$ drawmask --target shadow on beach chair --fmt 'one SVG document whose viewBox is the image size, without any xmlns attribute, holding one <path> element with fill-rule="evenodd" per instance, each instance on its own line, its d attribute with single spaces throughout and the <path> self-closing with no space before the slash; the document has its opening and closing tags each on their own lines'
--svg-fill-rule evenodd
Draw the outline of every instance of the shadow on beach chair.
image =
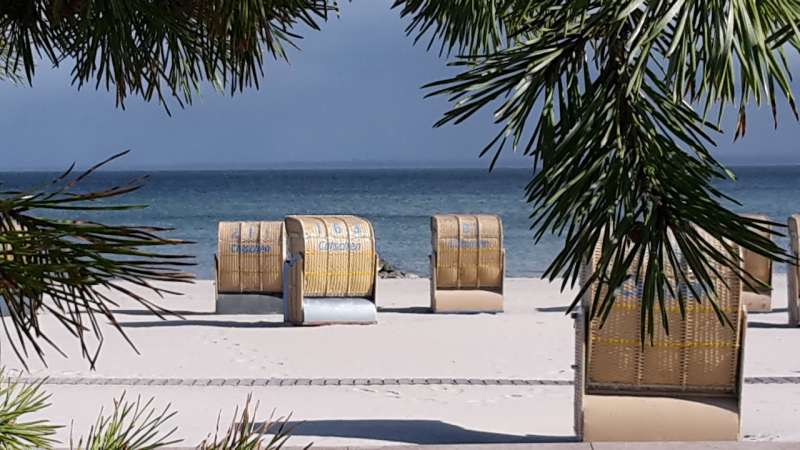
<svg viewBox="0 0 800 450">
<path fill-rule="evenodd" d="M 283 273 L 282 266 L 285 259 L 285 230 L 283 221 L 264 221 L 260 222 L 219 222 L 218 253 L 215 257 L 216 275 L 216 297 L 215 306 L 217 314 L 283 314 Z"/>
<path fill-rule="evenodd" d="M 641 280 L 635 276 L 633 263 L 632 275 L 616 296 L 614 308 L 601 328 L 599 319 L 588 321 L 588 308 L 598 287 L 596 282 L 585 294 L 576 319 L 575 430 L 578 437 L 584 441 L 705 441 L 738 440 L 740 436 L 741 401 L 744 336 L 746 325 L 746 309 L 740 302 L 741 281 L 733 271 L 717 266 L 724 279 L 716 281 L 717 303 L 734 326 L 721 324 L 707 298 L 701 303 L 687 301 L 685 321 L 681 318 L 678 302 L 668 297 L 666 305 L 671 334 L 665 333 L 658 318 L 661 312 L 657 306 L 654 345 L 640 341 L 640 306 Z M 600 258 L 599 245 L 582 275 L 584 282 L 592 274 Z M 682 295 L 686 295 L 688 288 L 684 285 Z"/>
<path fill-rule="evenodd" d="M 299 325 L 340 323 L 369 324 L 378 321 L 375 301 L 377 280 L 378 264 L 373 228 L 369 221 L 355 216 L 290 216 L 285 219 L 288 238 L 288 258 L 284 265 L 284 281 L 285 321 Z"/>
<path fill-rule="evenodd" d="M 505 251 L 503 247 L 502 223 L 499 216 L 486 214 L 469 215 L 463 214 L 440 214 L 432 216 L 431 221 L 432 241 L 430 290 L 432 311 L 438 313 L 502 312 L 505 265 Z"/>
<path fill-rule="evenodd" d="M 772 279 L 773 263 L 771 259 L 747 249 L 743 249 L 743 262 L 745 271 L 751 274 L 762 286 L 750 286 L 746 283 L 742 283 L 742 304 L 746 306 L 748 313 L 757 312 L 770 312 L 772 309 Z M 757 214 L 745 214 L 744 217 L 761 220 L 769 220 L 769 216 Z M 765 237 L 772 238 L 771 230 L 768 232 L 758 232 Z"/>
<path fill-rule="evenodd" d="M 796 214 L 788 217 L 788 228 L 791 254 L 795 259 L 796 265 L 787 264 L 788 300 L 789 325 L 793 326 L 800 326 L 800 268 L 797 264 L 800 253 L 800 214 Z"/>
</svg>

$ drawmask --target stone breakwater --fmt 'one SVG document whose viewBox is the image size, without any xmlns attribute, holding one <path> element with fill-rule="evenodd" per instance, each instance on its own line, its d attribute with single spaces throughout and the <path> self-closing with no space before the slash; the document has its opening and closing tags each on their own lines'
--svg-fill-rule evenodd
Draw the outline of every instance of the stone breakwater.
<svg viewBox="0 0 800 450">
<path fill-rule="evenodd" d="M 408 279 L 419 278 L 419 275 L 409 272 L 401 271 L 395 266 L 382 259 L 379 262 L 378 274 L 380 278 L 406 278 Z"/>
</svg>

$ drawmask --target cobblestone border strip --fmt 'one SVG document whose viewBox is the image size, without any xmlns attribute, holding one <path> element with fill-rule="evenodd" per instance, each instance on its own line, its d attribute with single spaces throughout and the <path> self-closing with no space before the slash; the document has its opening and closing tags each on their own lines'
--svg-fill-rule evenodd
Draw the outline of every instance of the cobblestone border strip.
<svg viewBox="0 0 800 450">
<path fill-rule="evenodd" d="M 388 386 L 411 385 L 433 385 L 500 386 L 571 386 L 574 381 L 565 379 L 478 379 L 448 378 L 374 378 L 367 379 L 341 378 L 215 378 L 119 378 L 97 377 L 23 377 L 16 378 L 20 383 L 29 384 L 40 382 L 46 385 L 80 385 L 151 386 L 231 387 L 236 386 L 248 387 L 259 386 L 281 387 L 286 386 Z M 783 376 L 779 377 L 746 377 L 745 384 L 800 384 L 800 376 Z"/>
</svg>

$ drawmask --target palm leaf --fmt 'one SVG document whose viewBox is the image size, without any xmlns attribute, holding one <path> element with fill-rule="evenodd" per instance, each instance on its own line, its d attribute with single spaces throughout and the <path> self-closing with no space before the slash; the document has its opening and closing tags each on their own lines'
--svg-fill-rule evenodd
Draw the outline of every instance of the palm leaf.
<svg viewBox="0 0 800 450">
<path fill-rule="evenodd" d="M 112 309 L 120 298 L 127 298 L 141 304 L 159 317 L 168 312 L 147 298 L 147 292 L 157 296 L 174 292 L 165 286 L 175 282 L 192 282 L 193 275 L 182 270 L 193 264 L 189 256 L 159 251 L 187 242 L 159 236 L 170 229 L 141 226 L 108 225 L 88 220 L 57 220 L 41 216 L 48 211 L 61 211 L 85 216 L 98 211 L 131 209 L 138 206 L 113 204 L 108 201 L 141 188 L 145 179 L 137 179 L 125 184 L 98 191 L 84 192 L 76 191 L 81 182 L 109 162 L 128 153 L 123 152 L 78 175 L 73 175 L 72 168 L 46 186 L 30 191 L 0 191 L 0 295 L 9 313 L 3 319 L 3 327 L 14 352 L 25 365 L 30 347 L 38 357 L 43 357 L 45 344 L 59 350 L 39 321 L 39 313 L 46 312 L 79 340 L 83 354 L 93 367 L 104 339 L 98 317 L 106 318 L 124 337 L 124 332 L 114 318 Z M 98 342 L 94 349 L 89 344 L 89 336 Z M 132 287 L 145 288 L 143 292 Z"/>
<path fill-rule="evenodd" d="M 654 331 L 657 316 L 667 330 L 666 316 L 658 312 L 667 292 L 676 292 L 677 284 L 664 274 L 680 272 L 682 259 L 699 282 L 689 298 L 674 298 L 683 310 L 687 301 L 709 301 L 716 308 L 713 282 L 719 277 L 714 263 L 737 269 L 742 259 L 731 244 L 717 251 L 702 238 L 704 233 L 782 262 L 792 261 L 783 248 L 758 234 L 767 224 L 738 216 L 724 205 L 731 200 L 715 187 L 716 181 L 734 178 L 711 154 L 721 133 L 722 113 L 731 105 L 739 110 L 736 138 L 746 131 L 746 106 L 768 104 L 777 118 L 777 102 L 783 97 L 797 116 L 785 51 L 796 51 L 800 37 L 800 0 L 733 0 L 646 2 L 640 0 L 563 2 L 554 0 L 522 1 L 451 2 L 431 0 L 399 0 L 394 4 L 412 17 L 409 29 L 428 34 L 446 47 L 465 50 L 452 64 L 463 69 L 458 75 L 426 85 L 430 95 L 446 95 L 454 105 L 435 126 L 460 123 L 491 107 L 499 130 L 480 154 L 492 154 L 491 168 L 505 147 L 531 156 L 536 171 L 526 189 L 535 239 L 551 233 L 564 238 L 564 246 L 544 273 L 548 279 L 563 278 L 562 289 L 573 285 L 598 242 L 603 241 L 601 262 L 588 280 L 606 285 L 593 300 L 592 318 L 605 319 L 614 306 L 614 293 L 632 268 L 643 277 L 645 290 L 642 300 L 643 336 Z M 747 284 L 758 283 L 748 274 L 736 270 Z M 707 118 L 712 106 L 719 109 L 715 121 Z M 573 303 L 573 308 L 589 285 L 585 283 Z"/>
</svg>

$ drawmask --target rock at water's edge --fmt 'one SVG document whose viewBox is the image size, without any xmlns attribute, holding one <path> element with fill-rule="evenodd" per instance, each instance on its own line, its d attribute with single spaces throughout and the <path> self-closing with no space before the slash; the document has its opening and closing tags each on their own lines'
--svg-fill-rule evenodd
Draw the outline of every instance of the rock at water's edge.
<svg viewBox="0 0 800 450">
<path fill-rule="evenodd" d="M 394 279 L 409 278 L 419 278 L 419 276 L 415 274 L 399 270 L 399 269 L 386 261 L 381 259 L 379 262 L 379 267 L 378 274 L 380 278 L 390 278 Z"/>
</svg>

